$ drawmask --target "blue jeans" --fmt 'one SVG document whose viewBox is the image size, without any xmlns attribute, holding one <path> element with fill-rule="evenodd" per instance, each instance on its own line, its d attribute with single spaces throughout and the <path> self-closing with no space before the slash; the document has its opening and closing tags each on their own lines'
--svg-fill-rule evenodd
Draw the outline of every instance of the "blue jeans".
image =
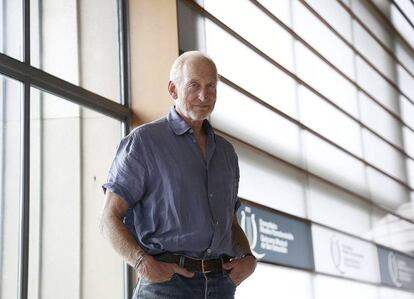
<svg viewBox="0 0 414 299">
<path fill-rule="evenodd" d="M 175 273 L 169 281 L 160 283 L 150 283 L 144 279 L 140 279 L 134 290 L 132 299 L 213 299 L 233 299 L 234 297 L 236 286 L 230 278 L 225 270 L 221 272 L 211 272 L 203 274 L 202 272 L 194 272 L 195 276 L 191 278 L 187 278 Z"/>
</svg>

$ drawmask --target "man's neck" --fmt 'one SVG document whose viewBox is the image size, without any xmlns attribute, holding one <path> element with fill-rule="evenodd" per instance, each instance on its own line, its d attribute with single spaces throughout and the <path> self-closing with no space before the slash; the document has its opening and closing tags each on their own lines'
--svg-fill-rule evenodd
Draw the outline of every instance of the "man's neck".
<svg viewBox="0 0 414 299">
<path fill-rule="evenodd" d="M 197 136 L 200 136 L 204 133 L 203 128 L 203 124 L 204 120 L 193 120 L 184 116 L 177 108 L 176 110 L 177 112 L 184 120 L 194 131 Z"/>
</svg>

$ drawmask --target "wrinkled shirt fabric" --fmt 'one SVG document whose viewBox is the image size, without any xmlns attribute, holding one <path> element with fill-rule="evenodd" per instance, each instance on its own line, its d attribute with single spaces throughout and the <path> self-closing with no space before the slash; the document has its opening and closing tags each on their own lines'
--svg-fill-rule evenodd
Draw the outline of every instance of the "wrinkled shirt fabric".
<svg viewBox="0 0 414 299">
<path fill-rule="evenodd" d="M 207 135 L 206 158 L 203 157 L 193 130 L 172 107 L 168 115 L 156 121 L 137 127 L 120 141 L 105 184 L 102 185 L 104 192 L 108 189 L 122 197 L 128 204 L 129 209 L 124 219 L 126 225 L 146 252 L 153 255 L 165 252 L 171 252 L 197 258 L 213 258 L 224 254 L 232 257 L 236 256 L 232 243 L 231 227 L 234 214 L 240 205 L 238 197 L 239 172 L 238 159 L 233 146 L 221 136 L 215 134 L 208 120 L 204 120 L 203 127 Z"/>
</svg>

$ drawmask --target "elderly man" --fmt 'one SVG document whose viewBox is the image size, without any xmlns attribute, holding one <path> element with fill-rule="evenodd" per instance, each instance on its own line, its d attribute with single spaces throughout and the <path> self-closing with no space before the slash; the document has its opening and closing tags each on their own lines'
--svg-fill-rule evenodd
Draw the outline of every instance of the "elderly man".
<svg viewBox="0 0 414 299">
<path fill-rule="evenodd" d="M 168 91 L 175 104 L 166 117 L 136 128 L 120 142 L 106 182 L 102 187 L 106 196 L 101 222 L 102 231 L 115 249 L 139 274 L 140 279 L 134 291 L 134 298 L 221 298 L 234 298 L 235 288 L 254 271 L 256 264 L 245 235 L 237 222 L 236 211 L 240 204 L 238 197 L 239 170 L 237 156 L 231 144 L 215 133 L 207 118 L 213 110 L 216 102 L 217 70 L 213 61 L 201 52 L 191 51 L 178 57 L 171 69 Z"/>
</svg>

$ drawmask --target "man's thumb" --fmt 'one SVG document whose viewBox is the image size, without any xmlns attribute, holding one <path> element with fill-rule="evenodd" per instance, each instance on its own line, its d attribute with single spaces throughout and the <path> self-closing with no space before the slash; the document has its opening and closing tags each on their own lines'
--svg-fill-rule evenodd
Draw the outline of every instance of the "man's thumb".
<svg viewBox="0 0 414 299">
<path fill-rule="evenodd" d="M 194 273 L 187 270 L 187 269 L 180 267 L 177 265 L 174 270 L 177 273 L 185 277 L 190 278 L 194 276 Z"/>
<path fill-rule="evenodd" d="M 223 267 L 225 270 L 229 270 L 233 268 L 234 266 L 233 260 L 232 262 L 228 262 L 224 264 L 223 263 Z"/>
</svg>

